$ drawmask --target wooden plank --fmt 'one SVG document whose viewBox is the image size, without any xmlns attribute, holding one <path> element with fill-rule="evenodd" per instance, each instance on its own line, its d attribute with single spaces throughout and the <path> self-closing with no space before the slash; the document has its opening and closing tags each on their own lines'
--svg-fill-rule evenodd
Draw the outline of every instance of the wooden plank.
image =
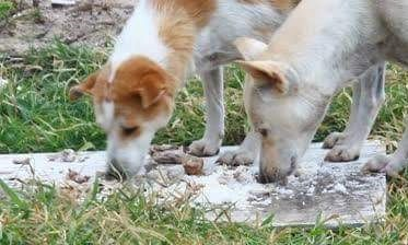
<svg viewBox="0 0 408 245">
<path fill-rule="evenodd" d="M 159 193 L 162 201 L 177 200 L 187 198 L 194 205 L 203 207 L 208 209 L 207 218 L 211 220 L 222 221 L 247 222 L 253 224 L 258 224 L 271 215 L 275 216 L 272 223 L 276 227 L 289 226 L 307 226 L 314 225 L 319 217 L 327 226 L 335 227 L 341 224 L 352 226 L 362 225 L 371 222 L 380 222 L 385 215 L 386 193 L 386 177 L 382 174 L 365 175 L 360 172 L 362 165 L 375 154 L 385 154 L 385 147 L 376 141 L 370 141 L 364 145 L 360 160 L 348 163 L 327 163 L 322 160 L 328 151 L 321 149 L 321 144 L 313 144 L 307 152 L 301 163 L 301 177 L 290 177 L 287 187 L 277 186 L 273 184 L 263 185 L 256 183 L 253 173 L 257 172 L 258 166 L 231 168 L 214 164 L 217 157 L 205 158 L 205 176 L 185 176 L 181 166 L 167 165 L 161 166 L 148 174 L 149 178 L 141 178 L 148 187 L 147 195 L 152 192 Z M 12 185 L 18 186 L 18 180 L 24 180 L 34 177 L 49 182 L 64 184 L 69 169 L 76 171 L 83 175 L 92 176 L 88 184 L 90 186 L 97 172 L 105 171 L 105 152 L 88 152 L 76 153 L 68 152 L 64 155 L 52 153 L 36 154 L 0 155 L 0 177 Z M 168 177 L 165 184 L 157 180 L 150 181 L 154 171 L 164 171 Z M 16 160 L 21 160 L 29 157 L 31 166 L 12 163 Z M 237 149 L 235 147 L 223 147 L 221 152 Z M 140 180 L 136 186 L 140 186 Z M 106 182 L 106 185 L 114 184 Z"/>
<path fill-rule="evenodd" d="M 272 201 L 267 204 L 256 204 L 250 208 L 233 210 L 231 220 L 243 222 L 254 222 L 258 224 L 264 220 L 262 218 L 274 215 L 273 225 L 277 227 L 294 226 L 314 226 L 318 218 L 327 226 L 336 227 L 340 224 L 348 226 L 358 226 L 373 222 L 382 222 L 385 215 L 386 199 L 386 179 L 384 174 L 362 174 L 360 170 L 364 163 L 374 155 L 380 153 L 385 153 L 385 148 L 377 142 L 371 142 L 364 145 L 360 160 L 348 163 L 332 163 L 322 162 L 327 151 L 320 148 L 320 144 L 313 145 L 306 154 L 302 163 L 303 174 L 298 179 L 291 177 L 286 189 L 294 192 L 288 195 L 280 192 L 271 196 Z M 213 218 L 217 215 L 213 213 L 208 216 Z M 316 183 L 311 183 L 313 179 Z M 314 189 L 313 193 L 309 192 Z"/>
</svg>

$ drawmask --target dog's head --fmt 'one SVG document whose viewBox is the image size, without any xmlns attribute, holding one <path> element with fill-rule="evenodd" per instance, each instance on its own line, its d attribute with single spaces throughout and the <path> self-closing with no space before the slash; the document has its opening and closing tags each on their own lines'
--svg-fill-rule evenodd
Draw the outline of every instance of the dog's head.
<svg viewBox="0 0 408 245">
<path fill-rule="evenodd" d="M 93 98 L 96 121 L 107 134 L 107 150 L 110 170 L 116 169 L 123 177 L 131 176 L 137 173 L 141 167 L 148 152 L 152 140 L 156 131 L 166 125 L 172 115 L 175 84 L 174 78 L 154 62 L 144 57 L 139 56 L 128 59 L 117 67 L 112 67 L 109 63 L 99 70 L 92 74 L 81 83 L 70 90 L 70 99 L 75 100 L 85 94 L 90 94 Z"/>
<path fill-rule="evenodd" d="M 254 128 L 260 135 L 262 143 L 260 158 L 260 182 L 284 181 L 296 168 L 299 160 L 307 148 L 326 110 L 329 98 L 323 96 L 313 87 L 309 86 L 302 81 L 295 70 L 288 64 L 280 61 L 271 59 L 267 45 L 253 39 L 241 38 L 236 41 L 236 45 L 245 60 L 237 62 L 248 74 L 245 89 L 245 103 L 247 112 Z"/>
</svg>

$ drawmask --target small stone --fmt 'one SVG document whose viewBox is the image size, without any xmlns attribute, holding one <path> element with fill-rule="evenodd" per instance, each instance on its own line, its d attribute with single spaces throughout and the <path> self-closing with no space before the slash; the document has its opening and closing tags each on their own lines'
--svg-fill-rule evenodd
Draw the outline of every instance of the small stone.
<svg viewBox="0 0 408 245">
<path fill-rule="evenodd" d="M 48 161 L 52 162 L 56 161 L 59 157 L 59 154 L 52 154 L 54 155 L 47 156 Z"/>
<path fill-rule="evenodd" d="M 226 176 L 222 175 L 223 176 L 218 177 L 218 179 L 217 179 L 220 184 L 223 185 L 227 185 L 229 183 L 230 179 Z"/>
<path fill-rule="evenodd" d="M 182 166 L 178 165 L 167 169 L 167 175 L 169 179 L 173 181 L 176 180 L 182 179 L 184 176 L 184 170 Z"/>
<path fill-rule="evenodd" d="M 254 190 L 250 190 L 249 193 L 250 195 L 254 196 L 259 199 L 260 198 L 265 198 L 270 196 L 270 191 L 266 189 L 256 189 Z"/>
<path fill-rule="evenodd" d="M 175 145 L 165 144 L 163 145 L 152 145 L 150 149 L 150 154 L 152 154 L 156 152 L 160 152 L 173 150 L 177 150 L 181 147 Z"/>
<path fill-rule="evenodd" d="M 181 150 L 170 150 L 166 151 L 158 151 L 153 153 L 152 155 L 152 159 L 156 162 L 160 164 L 182 164 L 183 158 L 184 158 L 186 154 Z"/>
<path fill-rule="evenodd" d="M 79 184 L 82 184 L 88 182 L 91 176 L 81 175 L 77 172 L 70 169 L 67 175 L 67 179 L 70 180 L 71 180 Z"/>
<path fill-rule="evenodd" d="M 15 159 L 13 160 L 13 164 L 20 165 L 29 165 L 30 163 L 30 158 L 25 158 L 21 159 Z"/>
<path fill-rule="evenodd" d="M 186 155 L 182 160 L 182 164 L 187 175 L 202 175 L 203 173 L 203 169 L 204 163 L 203 159 L 194 156 L 188 155 Z"/>
<path fill-rule="evenodd" d="M 61 152 L 56 154 L 50 155 L 47 157 L 48 161 L 53 162 L 59 161 L 60 162 L 75 162 L 77 159 L 77 155 L 75 151 L 71 149 L 66 149 Z M 86 155 L 84 158 L 78 160 L 81 162 L 83 162 L 87 160 L 87 159 Z"/>
<path fill-rule="evenodd" d="M 148 173 L 157 167 L 158 164 L 153 160 L 151 158 L 150 161 L 146 164 L 144 165 L 145 173 Z"/>
<path fill-rule="evenodd" d="M 64 150 L 61 154 L 61 161 L 64 162 L 74 162 L 76 159 L 76 155 L 74 150 L 70 149 L 68 149 Z"/>
<path fill-rule="evenodd" d="M 243 166 L 238 166 L 240 167 L 237 167 L 233 174 L 234 179 L 239 182 L 242 183 L 250 183 L 254 178 L 253 174 L 251 173 L 247 167 Z"/>
</svg>

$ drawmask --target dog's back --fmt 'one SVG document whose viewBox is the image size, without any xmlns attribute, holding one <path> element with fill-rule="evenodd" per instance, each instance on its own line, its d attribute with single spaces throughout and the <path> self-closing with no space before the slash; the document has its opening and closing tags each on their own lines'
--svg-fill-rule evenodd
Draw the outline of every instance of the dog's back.
<svg viewBox="0 0 408 245">
<path fill-rule="evenodd" d="M 285 19 L 290 10 L 294 8 L 298 1 L 290 0 L 217 0 L 216 8 L 207 26 L 200 32 L 196 46 L 195 59 L 201 69 L 209 69 L 232 61 L 241 57 L 232 43 L 237 39 L 241 37 L 251 37 L 264 42 L 268 42 L 274 32 L 281 24 Z"/>
</svg>

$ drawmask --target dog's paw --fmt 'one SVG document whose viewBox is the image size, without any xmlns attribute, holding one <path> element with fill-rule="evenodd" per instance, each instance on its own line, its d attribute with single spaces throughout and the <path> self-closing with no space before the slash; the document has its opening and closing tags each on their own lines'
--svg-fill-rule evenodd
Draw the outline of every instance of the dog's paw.
<svg viewBox="0 0 408 245">
<path fill-rule="evenodd" d="M 387 175 L 392 177 L 397 176 L 400 171 L 405 167 L 407 163 L 407 159 L 403 159 L 393 156 L 377 155 L 366 163 L 363 168 L 362 170 L 364 173 L 375 172 L 379 172 L 386 173 Z"/>
<path fill-rule="evenodd" d="M 322 148 L 325 149 L 331 149 L 336 145 L 342 144 L 342 143 L 346 137 L 346 133 L 334 132 L 329 135 L 328 135 L 324 141 Z"/>
<path fill-rule="evenodd" d="M 235 166 L 245 165 L 249 165 L 253 163 L 255 159 L 254 153 L 251 152 L 243 149 L 239 149 L 235 151 L 228 151 L 222 154 L 217 161 L 217 163 L 226 165 Z"/>
<path fill-rule="evenodd" d="M 360 155 L 360 152 L 361 148 L 357 146 L 343 145 L 335 145 L 327 154 L 325 158 L 325 161 L 334 162 L 345 162 L 354 161 L 358 159 Z"/>
<path fill-rule="evenodd" d="M 188 153 L 195 156 L 204 157 L 217 155 L 221 146 L 221 142 L 212 142 L 208 140 L 202 139 L 201 140 L 195 141 L 188 147 Z"/>
</svg>

